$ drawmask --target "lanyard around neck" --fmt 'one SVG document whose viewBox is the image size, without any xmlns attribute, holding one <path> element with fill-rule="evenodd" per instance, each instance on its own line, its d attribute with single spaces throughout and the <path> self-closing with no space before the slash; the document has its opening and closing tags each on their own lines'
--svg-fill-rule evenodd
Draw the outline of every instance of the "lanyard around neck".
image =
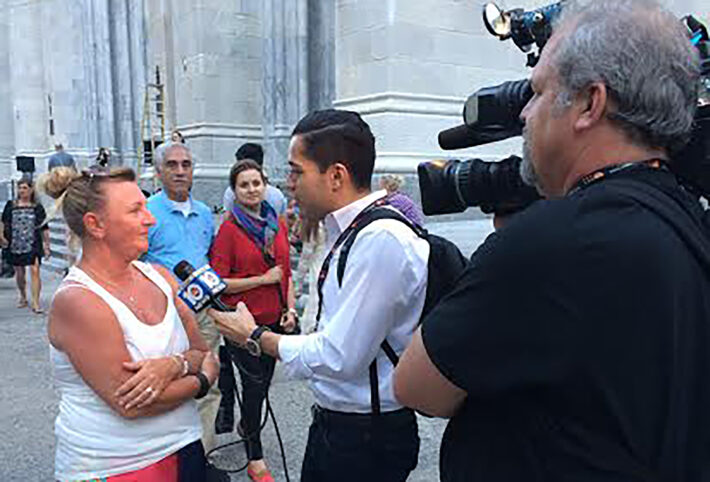
<svg viewBox="0 0 710 482">
<path fill-rule="evenodd" d="M 588 174 L 582 177 L 570 190 L 566 195 L 569 196 L 593 184 L 622 172 L 638 168 L 662 169 L 667 170 L 664 160 L 659 158 L 653 158 L 641 161 L 622 163 L 604 167 Z"/>
<path fill-rule="evenodd" d="M 314 331 L 318 330 L 320 320 L 322 311 L 323 301 L 323 286 L 328 274 L 331 261 L 334 254 L 342 244 L 350 235 L 355 230 L 356 230 L 367 213 L 376 208 L 388 204 L 388 197 L 386 196 L 373 202 L 357 215 L 347 228 L 341 233 L 325 258 L 323 262 L 319 273 L 317 285 L 318 295 L 319 300 Z"/>
</svg>

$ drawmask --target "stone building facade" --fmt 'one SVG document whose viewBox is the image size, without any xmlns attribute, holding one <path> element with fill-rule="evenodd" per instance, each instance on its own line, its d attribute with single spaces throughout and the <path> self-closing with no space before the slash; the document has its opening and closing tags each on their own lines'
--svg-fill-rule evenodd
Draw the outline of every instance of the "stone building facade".
<svg viewBox="0 0 710 482">
<path fill-rule="evenodd" d="M 90 162 L 101 145 L 113 150 L 113 162 L 135 167 L 143 133 L 140 128 L 145 112 L 145 91 L 158 72 L 164 89 L 163 103 L 166 129 L 179 128 L 195 153 L 197 196 L 216 206 L 237 146 L 248 140 L 265 145 L 267 168 L 277 183 L 285 171 L 289 134 L 295 122 L 309 110 L 333 106 L 360 111 L 373 128 L 378 145 L 377 171 L 413 174 L 418 163 L 431 158 L 474 156 L 492 160 L 520 149 L 518 139 L 453 153 L 439 150 L 436 133 L 461 122 L 462 101 L 477 88 L 527 76 L 524 55 L 510 42 L 500 42 L 488 34 L 481 21 L 482 0 L 0 0 L 0 180 L 16 179 L 15 155 L 36 156 L 38 172 L 44 171 L 55 140 L 60 140 L 82 165 Z M 710 20 L 704 0 L 667 0 L 676 13 L 694 13 L 706 21 Z M 501 6 L 531 8 L 547 3 L 537 0 L 500 0 Z M 148 104 L 154 111 L 157 101 L 151 91 Z M 149 115 L 154 126 L 159 120 Z"/>
</svg>

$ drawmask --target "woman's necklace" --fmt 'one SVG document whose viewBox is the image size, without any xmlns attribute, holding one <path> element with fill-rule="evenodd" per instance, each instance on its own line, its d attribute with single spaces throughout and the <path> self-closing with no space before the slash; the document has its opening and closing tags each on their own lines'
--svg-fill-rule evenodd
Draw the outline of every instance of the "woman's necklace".
<svg viewBox="0 0 710 482">
<path fill-rule="evenodd" d="M 99 275 L 92 269 L 87 270 L 84 267 L 84 271 L 88 271 L 88 274 L 102 283 L 111 287 L 112 294 L 118 299 L 128 306 L 135 316 L 144 323 L 149 324 L 148 321 L 156 318 L 156 314 L 155 310 L 143 308 L 139 305 L 135 296 L 136 278 L 134 270 L 131 268 L 131 281 L 130 288 L 127 294 L 123 292 L 126 291 L 119 286 L 105 277 Z"/>
</svg>

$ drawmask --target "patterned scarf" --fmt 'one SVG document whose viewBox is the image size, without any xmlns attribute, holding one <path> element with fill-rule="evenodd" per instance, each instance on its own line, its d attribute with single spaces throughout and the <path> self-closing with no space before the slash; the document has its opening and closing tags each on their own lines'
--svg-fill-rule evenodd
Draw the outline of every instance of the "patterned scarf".
<svg viewBox="0 0 710 482">
<path fill-rule="evenodd" d="M 275 211 L 267 201 L 261 201 L 260 216 L 256 217 L 252 214 L 245 211 L 238 203 L 234 203 L 232 211 L 234 222 L 243 229 L 247 234 L 257 245 L 262 252 L 267 253 L 273 256 L 273 243 L 279 228 L 277 215 Z"/>
</svg>

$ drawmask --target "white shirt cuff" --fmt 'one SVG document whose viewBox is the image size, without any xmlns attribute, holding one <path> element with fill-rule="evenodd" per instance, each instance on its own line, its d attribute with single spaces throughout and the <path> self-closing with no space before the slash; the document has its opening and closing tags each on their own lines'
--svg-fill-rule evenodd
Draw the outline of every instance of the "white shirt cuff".
<svg viewBox="0 0 710 482">
<path fill-rule="evenodd" d="M 286 335 L 280 337 L 278 347 L 279 358 L 283 364 L 288 378 L 310 378 L 313 374 L 312 370 L 302 362 L 300 356 L 306 344 L 313 335 Z"/>
</svg>

